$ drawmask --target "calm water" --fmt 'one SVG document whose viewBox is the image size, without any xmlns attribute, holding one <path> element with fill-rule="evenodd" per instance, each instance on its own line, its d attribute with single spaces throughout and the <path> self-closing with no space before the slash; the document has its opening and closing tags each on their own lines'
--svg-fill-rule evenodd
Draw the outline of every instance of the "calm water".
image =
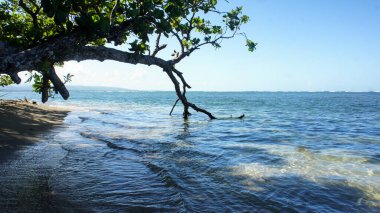
<svg viewBox="0 0 380 213">
<path fill-rule="evenodd" d="M 17 160 L 3 162 L 0 166 L 1 177 L 0 206 L 3 210 L 22 209 L 97 212 L 254 212 L 369 212 L 380 212 L 380 93 L 211 93 L 195 92 L 189 94 L 189 99 L 224 119 L 209 121 L 205 115 L 196 113 L 185 123 L 181 117 L 181 107 L 177 107 L 172 118 L 168 114 L 176 98 L 173 92 L 97 92 L 73 91 L 70 101 L 53 100 L 50 104 L 70 106 L 73 110 L 66 119 L 64 126 L 45 136 L 45 142 L 18 152 Z M 238 116 L 244 113 L 246 117 L 242 120 L 228 119 L 231 115 Z M 12 92 L 7 97 L 22 97 L 24 93 Z"/>
</svg>

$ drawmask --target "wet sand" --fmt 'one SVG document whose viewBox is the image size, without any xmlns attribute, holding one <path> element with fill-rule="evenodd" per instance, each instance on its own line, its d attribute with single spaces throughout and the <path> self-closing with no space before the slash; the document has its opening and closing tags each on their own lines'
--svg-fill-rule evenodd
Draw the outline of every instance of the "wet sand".
<svg viewBox="0 0 380 213">
<path fill-rule="evenodd" d="M 44 106 L 31 103 L 26 101 L 4 100 L 0 100 L 0 162 L 12 156 L 15 151 L 21 149 L 26 146 L 35 143 L 39 141 L 41 134 L 47 132 L 53 128 L 61 125 L 68 112 L 66 109 Z"/>
</svg>

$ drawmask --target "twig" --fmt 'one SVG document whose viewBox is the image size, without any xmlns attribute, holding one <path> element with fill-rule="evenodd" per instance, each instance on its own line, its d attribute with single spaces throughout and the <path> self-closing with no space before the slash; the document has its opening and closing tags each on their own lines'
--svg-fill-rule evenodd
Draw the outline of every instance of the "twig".
<svg viewBox="0 0 380 213">
<path fill-rule="evenodd" d="M 174 109 L 180 99 L 178 98 L 175 102 L 169 114 L 171 116 Z"/>
<path fill-rule="evenodd" d="M 121 0 L 116 0 L 115 4 L 110 14 L 110 26 L 112 26 L 113 22 L 114 15 L 114 11 L 115 11 L 120 1 Z"/>
<path fill-rule="evenodd" d="M 158 37 L 157 37 L 155 49 L 152 54 L 152 55 L 150 56 L 155 57 L 158 52 L 167 47 L 167 44 L 160 45 L 160 43 L 161 33 L 159 33 Z"/>
</svg>

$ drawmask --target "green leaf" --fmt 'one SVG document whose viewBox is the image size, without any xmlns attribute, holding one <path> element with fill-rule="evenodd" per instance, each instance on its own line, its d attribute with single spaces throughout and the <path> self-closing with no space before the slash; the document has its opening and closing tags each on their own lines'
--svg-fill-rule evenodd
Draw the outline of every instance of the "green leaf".
<svg viewBox="0 0 380 213">
<path fill-rule="evenodd" d="M 2 87 L 10 85 L 14 83 L 10 77 L 11 76 L 5 75 L 0 75 L 0 86 Z"/>
<path fill-rule="evenodd" d="M 247 46 L 249 51 L 252 52 L 256 49 L 257 43 L 254 42 L 248 39 L 246 41 L 246 46 Z"/>
<path fill-rule="evenodd" d="M 249 19 L 250 18 L 246 15 L 243 15 L 241 18 L 242 23 L 246 24 L 247 22 L 248 24 Z"/>
</svg>

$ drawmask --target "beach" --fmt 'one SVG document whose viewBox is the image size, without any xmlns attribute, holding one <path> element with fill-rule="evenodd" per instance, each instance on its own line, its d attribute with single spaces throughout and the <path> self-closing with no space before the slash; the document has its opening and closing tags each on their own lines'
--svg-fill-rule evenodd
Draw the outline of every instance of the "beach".
<svg viewBox="0 0 380 213">
<path fill-rule="evenodd" d="M 47 140 L 47 136 L 56 134 L 53 130 L 59 131 L 57 128 L 62 126 L 64 118 L 68 115 L 68 110 L 61 108 L 34 104 L 26 100 L 0 100 L 0 179 L 1 183 L 0 196 L 0 212 L 46 212 L 51 210 L 53 193 L 50 187 L 49 182 L 52 172 L 64 154 L 60 149 L 50 145 Z"/>
<path fill-rule="evenodd" d="M 38 105 L 24 100 L 0 100 L 0 161 L 8 157 L 16 150 L 39 141 L 39 137 L 42 133 L 46 133 L 53 128 L 61 125 L 68 112 L 68 110 L 61 108 Z"/>
</svg>

